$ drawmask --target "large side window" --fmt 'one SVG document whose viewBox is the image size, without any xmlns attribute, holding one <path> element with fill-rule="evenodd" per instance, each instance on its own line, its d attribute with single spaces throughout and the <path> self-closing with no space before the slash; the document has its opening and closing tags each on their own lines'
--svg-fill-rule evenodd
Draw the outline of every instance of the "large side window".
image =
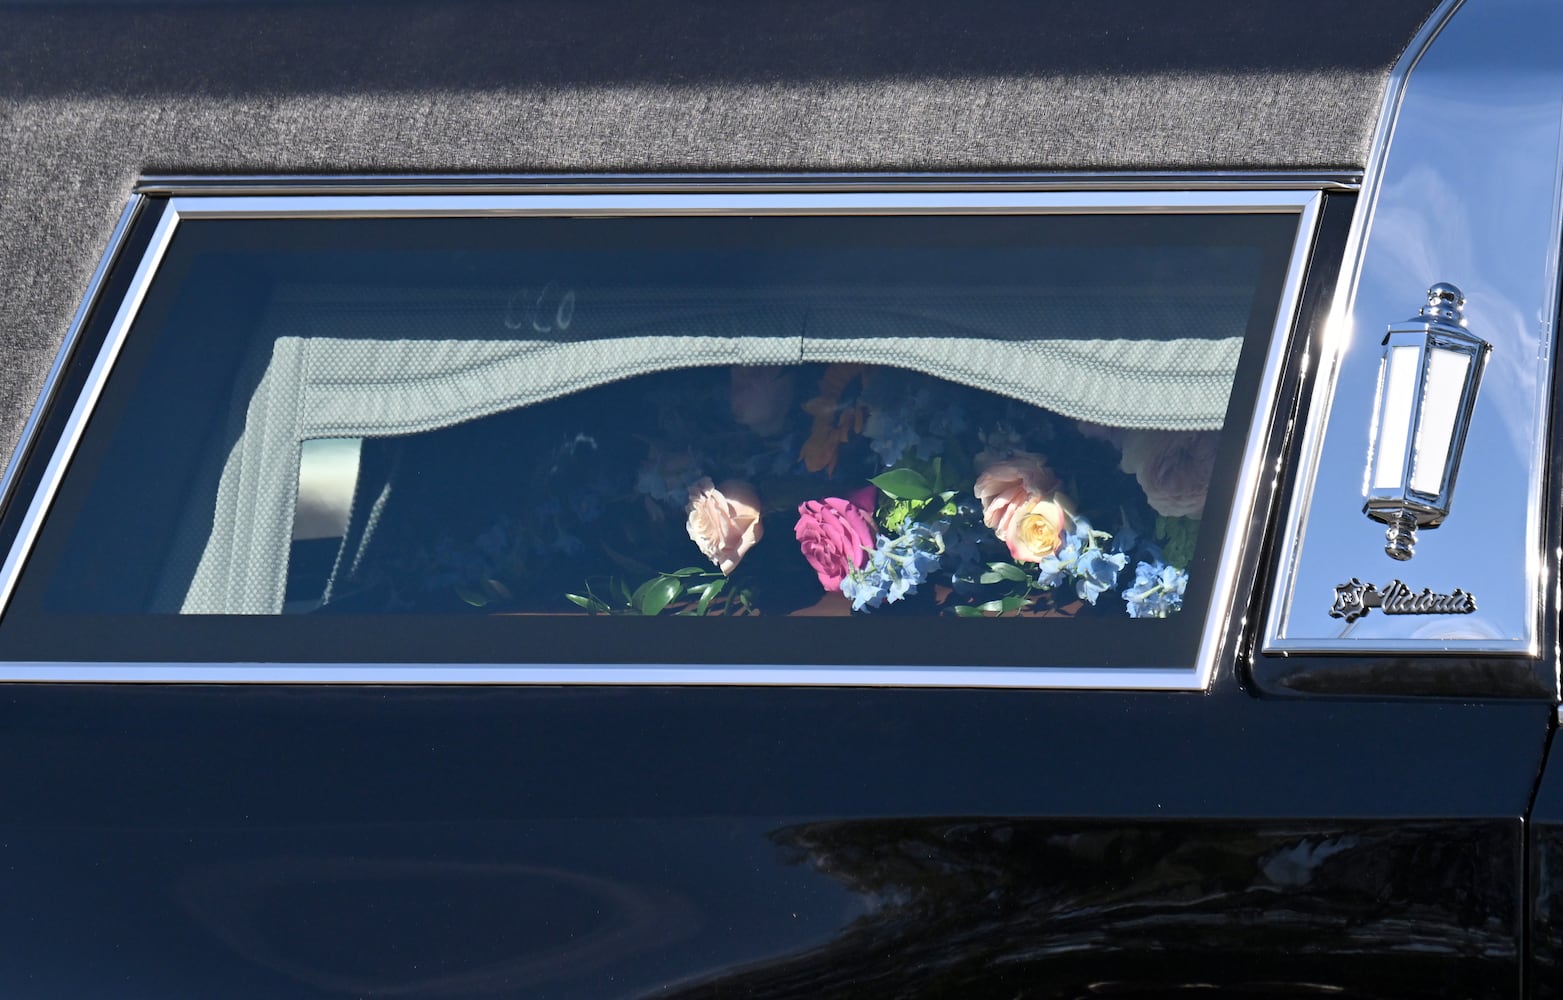
<svg viewBox="0 0 1563 1000">
<path fill-rule="evenodd" d="M 1301 229 L 1298 211 L 1119 213 L 1081 213 L 432 218 L 185 218 L 170 238 L 0 626 L 0 654 L 14 658 L 571 662 L 612 661 L 1175 667 L 1193 663 Z"/>
</svg>

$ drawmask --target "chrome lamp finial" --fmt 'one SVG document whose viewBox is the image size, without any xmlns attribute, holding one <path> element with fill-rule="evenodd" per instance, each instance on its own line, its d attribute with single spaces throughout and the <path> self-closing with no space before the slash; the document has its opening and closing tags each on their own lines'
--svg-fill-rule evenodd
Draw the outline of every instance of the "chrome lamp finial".
<svg viewBox="0 0 1563 1000">
<path fill-rule="evenodd" d="M 1409 560 L 1414 554 L 1418 527 L 1434 528 L 1447 517 L 1470 419 L 1491 344 L 1465 329 L 1465 295 L 1453 284 L 1440 282 L 1429 287 L 1426 303 L 1415 317 L 1389 326 L 1385 337 L 1370 442 L 1364 510 L 1368 517 L 1388 525 L 1385 552 L 1396 560 Z"/>
</svg>

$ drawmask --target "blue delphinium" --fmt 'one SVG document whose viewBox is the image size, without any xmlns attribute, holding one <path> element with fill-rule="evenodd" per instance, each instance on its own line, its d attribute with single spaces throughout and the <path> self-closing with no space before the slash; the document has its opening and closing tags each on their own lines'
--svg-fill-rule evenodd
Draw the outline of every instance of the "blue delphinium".
<svg viewBox="0 0 1563 1000">
<path fill-rule="evenodd" d="M 1108 553 L 1097 545 L 1085 550 L 1077 561 L 1075 583 L 1077 595 L 1094 606 L 1098 596 L 1116 587 L 1119 575 L 1127 563 L 1127 555 L 1123 553 Z"/>
<path fill-rule="evenodd" d="M 1127 555 L 1121 552 L 1108 553 L 1100 544 L 1111 537 L 1109 533 L 1095 531 L 1085 517 L 1074 516 L 1072 525 L 1056 552 L 1040 561 L 1038 565 L 1038 583 L 1044 588 L 1056 587 L 1072 579 L 1078 597 L 1094 606 L 1100 595 L 1116 586 L 1118 576 L 1127 563 Z"/>
<path fill-rule="evenodd" d="M 1159 560 L 1137 563 L 1135 584 L 1122 592 L 1128 614 L 1134 618 L 1165 618 L 1180 609 L 1188 577 L 1187 572 L 1167 564 Z"/>
<path fill-rule="evenodd" d="M 886 468 L 894 466 L 910 455 L 927 462 L 943 453 L 946 439 L 961 433 L 967 426 L 966 416 L 948 387 L 935 385 L 898 373 L 881 372 L 869 382 L 864 397 L 871 408 L 862 432 Z"/>
<path fill-rule="evenodd" d="M 924 524 L 911 524 L 900 534 L 892 538 L 880 535 L 865 567 L 851 572 L 841 583 L 841 592 L 851 600 L 854 611 L 878 607 L 883 603 L 893 603 L 916 592 L 917 588 L 938 566 L 945 547 L 942 534 L 936 527 Z"/>
</svg>

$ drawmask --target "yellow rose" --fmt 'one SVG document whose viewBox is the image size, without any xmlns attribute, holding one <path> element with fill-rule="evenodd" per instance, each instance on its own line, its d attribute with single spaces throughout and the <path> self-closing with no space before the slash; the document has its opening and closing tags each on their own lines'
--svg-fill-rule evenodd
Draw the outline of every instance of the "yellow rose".
<svg viewBox="0 0 1563 1000">
<path fill-rule="evenodd" d="M 1010 520 L 1008 533 L 1004 538 L 1012 558 L 1017 562 L 1037 563 L 1056 552 L 1062 543 L 1068 514 L 1064 507 L 1055 500 L 1038 500 L 1015 512 Z"/>
</svg>

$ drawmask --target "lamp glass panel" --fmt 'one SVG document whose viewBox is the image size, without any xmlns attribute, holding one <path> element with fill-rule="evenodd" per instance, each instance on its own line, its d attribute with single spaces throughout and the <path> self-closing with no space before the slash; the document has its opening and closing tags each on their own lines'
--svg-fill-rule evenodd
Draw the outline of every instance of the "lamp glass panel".
<svg viewBox="0 0 1563 1000">
<path fill-rule="evenodd" d="M 1371 485 L 1373 489 L 1395 489 L 1401 487 L 1419 374 L 1421 349 L 1414 346 L 1393 346 L 1387 353 L 1383 378 L 1382 404 L 1378 419 L 1378 439 L 1375 446 Z"/>
<path fill-rule="evenodd" d="M 1462 352 L 1432 348 L 1429 354 L 1410 482 L 1411 488 L 1420 493 L 1436 495 L 1441 492 L 1446 470 L 1450 463 L 1450 448 L 1461 407 L 1461 398 L 1470 364 L 1470 357 Z"/>
</svg>

